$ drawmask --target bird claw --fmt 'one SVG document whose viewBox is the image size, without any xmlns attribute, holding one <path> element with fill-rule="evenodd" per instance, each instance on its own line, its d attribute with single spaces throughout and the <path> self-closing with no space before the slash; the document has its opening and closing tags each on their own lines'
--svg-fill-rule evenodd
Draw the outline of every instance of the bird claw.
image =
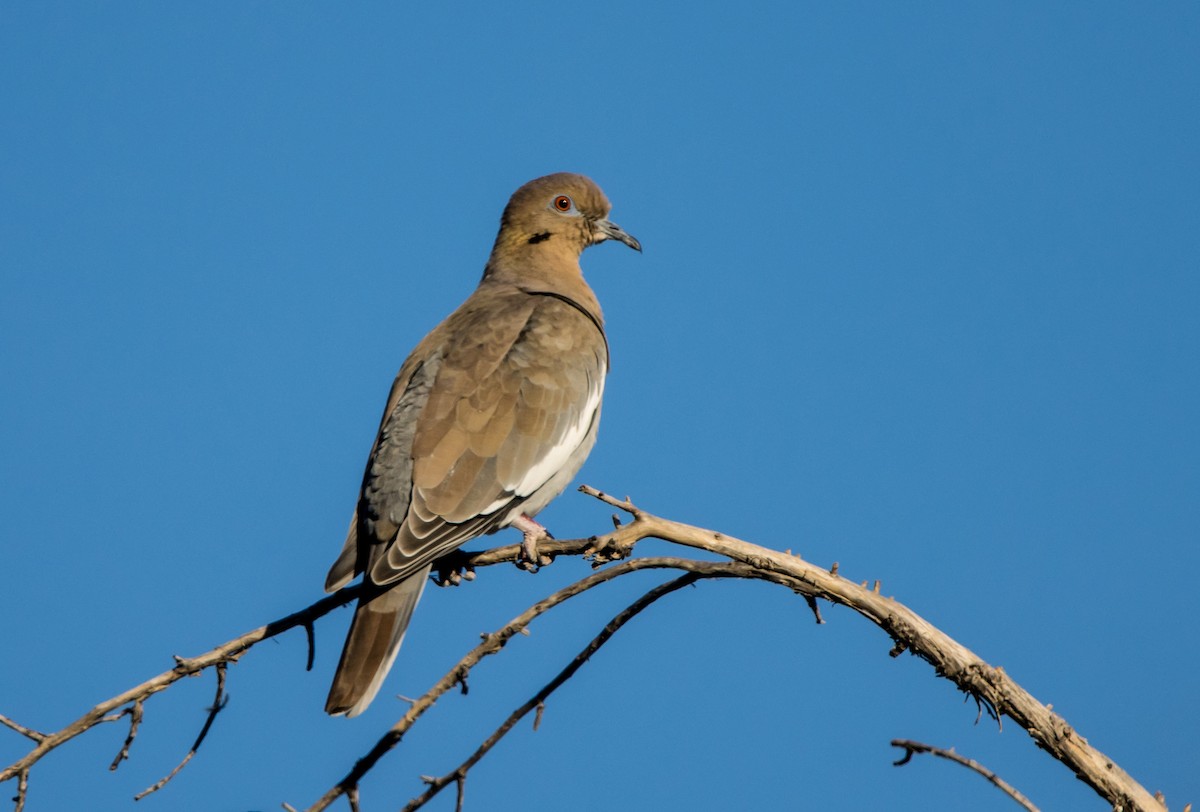
<svg viewBox="0 0 1200 812">
<path fill-rule="evenodd" d="M 592 561 L 593 568 L 615 561 L 627 558 L 632 552 L 633 544 L 618 541 L 612 534 L 600 537 L 593 537 L 589 546 L 584 552 L 584 557 Z"/>
<path fill-rule="evenodd" d="M 458 586 L 464 580 L 470 581 L 475 579 L 475 572 L 469 563 L 469 554 L 461 550 L 455 550 L 440 557 L 434 561 L 432 567 L 435 573 L 431 576 L 434 583 L 439 587 Z"/>
</svg>

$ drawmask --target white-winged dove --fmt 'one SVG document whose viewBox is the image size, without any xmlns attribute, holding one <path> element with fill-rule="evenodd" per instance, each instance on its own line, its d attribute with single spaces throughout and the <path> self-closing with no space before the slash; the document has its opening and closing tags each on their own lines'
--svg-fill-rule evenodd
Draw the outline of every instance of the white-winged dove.
<svg viewBox="0 0 1200 812">
<path fill-rule="evenodd" d="M 546 531 L 532 519 L 574 478 L 595 441 L 609 353 L 599 303 L 583 277 L 578 258 L 586 247 L 612 238 L 640 251 L 640 243 L 607 218 L 612 206 L 596 184 L 580 174 L 558 173 L 530 181 L 514 193 L 502 215 L 499 232 L 479 286 L 459 308 L 424 338 L 402 365 L 388 398 L 344 548 L 327 576 L 325 590 L 336 591 L 361 572 L 365 582 L 326 704 L 327 713 L 357 716 L 371 703 L 394 660 L 434 560 L 474 538 L 510 525 L 522 530 L 527 551 Z"/>
</svg>

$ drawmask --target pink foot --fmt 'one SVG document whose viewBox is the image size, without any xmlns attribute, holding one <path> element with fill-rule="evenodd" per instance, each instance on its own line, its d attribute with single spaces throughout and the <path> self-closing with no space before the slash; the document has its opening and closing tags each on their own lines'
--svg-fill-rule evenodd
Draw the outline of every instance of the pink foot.
<svg viewBox="0 0 1200 812">
<path fill-rule="evenodd" d="M 537 546 L 539 541 L 554 539 L 544 526 L 525 514 L 520 514 L 510 525 L 523 533 L 523 539 L 521 547 L 521 558 L 516 564 L 523 569 L 534 571 L 539 567 L 551 563 L 551 558 L 540 554 Z"/>
</svg>

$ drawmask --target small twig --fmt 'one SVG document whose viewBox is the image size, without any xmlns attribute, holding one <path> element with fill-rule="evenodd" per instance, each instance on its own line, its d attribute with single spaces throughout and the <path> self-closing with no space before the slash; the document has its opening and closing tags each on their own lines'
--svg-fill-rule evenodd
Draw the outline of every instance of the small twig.
<svg viewBox="0 0 1200 812">
<path fill-rule="evenodd" d="M 315 632 L 313 620 L 309 619 L 304 625 L 306 635 L 307 647 L 307 658 L 305 668 L 306 672 L 311 672 L 314 664 L 315 656 Z"/>
<path fill-rule="evenodd" d="M 572 677 L 622 626 L 660 598 L 694 582 L 703 577 L 720 577 L 726 573 L 715 571 L 705 574 L 689 572 L 680 577 L 652 589 L 613 618 L 556 676 L 509 716 L 477 749 L 454 770 L 440 778 L 429 780 L 427 790 L 405 806 L 401 812 L 413 812 L 423 806 L 451 782 L 464 780 L 468 771 L 486 755 L 523 717 L 536 707 L 539 719 L 544 701 L 559 687 Z"/>
<path fill-rule="evenodd" d="M 122 712 L 130 714 L 130 729 L 121 749 L 109 767 L 110 771 L 115 771 L 123 761 L 128 759 L 130 748 L 136 736 L 143 717 L 144 707 L 144 699 L 137 699 L 133 705 Z"/>
<path fill-rule="evenodd" d="M 264 640 L 273 638 L 291 629 L 305 624 L 357 599 L 361 587 L 353 586 L 324 598 L 297 612 L 241 635 L 196 658 L 177 658 L 175 667 L 96 705 L 69 725 L 53 733 L 28 736 L 38 743 L 22 758 L 0 770 L 0 783 L 28 774 L 30 768 L 53 750 L 99 724 L 119 719 L 124 715 L 113 711 L 167 689 L 179 680 L 192 676 L 218 664 L 235 661 L 246 651 Z M 18 725 L 14 730 L 28 730 Z"/>
<path fill-rule="evenodd" d="M 456 812 L 463 812 L 466 776 L 464 773 L 456 777 L 457 788 L 456 805 Z"/>
<path fill-rule="evenodd" d="M 985 710 L 989 718 L 997 722 L 998 728 L 1001 732 L 1003 729 L 1003 721 L 996 707 L 987 697 L 965 690 L 964 703 L 969 699 L 973 699 L 977 706 L 977 714 L 974 724 L 977 726 L 982 719 Z M 1051 711 L 1051 706 L 1047 705 L 1046 709 Z"/>
<path fill-rule="evenodd" d="M 815 621 L 819 626 L 825 623 L 820 611 L 816 598 L 810 595 L 803 595 L 810 610 L 814 614 Z"/>
<path fill-rule="evenodd" d="M 138 801 L 160 789 L 173 779 L 193 757 L 204 740 L 216 716 L 227 704 L 228 698 L 224 691 L 227 665 L 223 662 L 216 665 L 217 679 L 216 695 L 205 722 L 195 741 L 181 762 L 168 774 L 153 785 L 134 796 L 134 800 Z"/>
<path fill-rule="evenodd" d="M 35 742 L 39 743 L 47 739 L 47 735 L 19 724 L 4 715 L 0 714 L 0 724 L 4 725 Z"/>
<path fill-rule="evenodd" d="M 579 486 L 578 490 L 583 493 L 598 499 L 607 504 L 632 515 L 635 519 L 640 515 L 641 511 L 633 504 L 628 496 L 624 500 L 620 500 L 604 492 L 589 485 L 584 484 Z"/>
<path fill-rule="evenodd" d="M 28 783 L 29 769 L 23 769 L 18 774 L 18 785 L 17 794 L 13 800 L 15 801 L 15 812 L 23 812 L 28 790 Z"/>
<path fill-rule="evenodd" d="M 941 757 L 966 767 L 978 773 L 1030 812 L 1039 812 L 1038 808 L 1024 795 L 993 772 L 974 760 L 959 755 L 952 749 L 948 750 L 907 739 L 895 739 L 890 742 L 892 746 L 904 748 L 905 752 L 902 758 L 894 762 L 895 767 L 907 764 L 915 753 L 927 753 Z"/>
</svg>

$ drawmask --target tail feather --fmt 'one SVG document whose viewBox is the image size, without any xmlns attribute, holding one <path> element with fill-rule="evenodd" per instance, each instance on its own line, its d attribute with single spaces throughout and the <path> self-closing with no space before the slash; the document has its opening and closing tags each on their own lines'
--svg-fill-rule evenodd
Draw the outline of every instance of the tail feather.
<svg viewBox="0 0 1200 812">
<path fill-rule="evenodd" d="M 415 607 L 423 593 L 430 567 L 426 566 L 398 583 L 391 585 L 378 594 L 362 598 L 357 606 L 327 700 L 325 710 L 332 715 L 344 714 L 348 717 L 356 716 L 366 709 L 378 692 L 396 657 Z"/>
<path fill-rule="evenodd" d="M 325 592 L 330 593 L 335 592 L 343 587 L 357 575 L 356 568 L 358 552 L 358 518 L 357 511 L 351 520 L 345 543 L 341 552 L 327 575 L 325 586 Z"/>
</svg>

